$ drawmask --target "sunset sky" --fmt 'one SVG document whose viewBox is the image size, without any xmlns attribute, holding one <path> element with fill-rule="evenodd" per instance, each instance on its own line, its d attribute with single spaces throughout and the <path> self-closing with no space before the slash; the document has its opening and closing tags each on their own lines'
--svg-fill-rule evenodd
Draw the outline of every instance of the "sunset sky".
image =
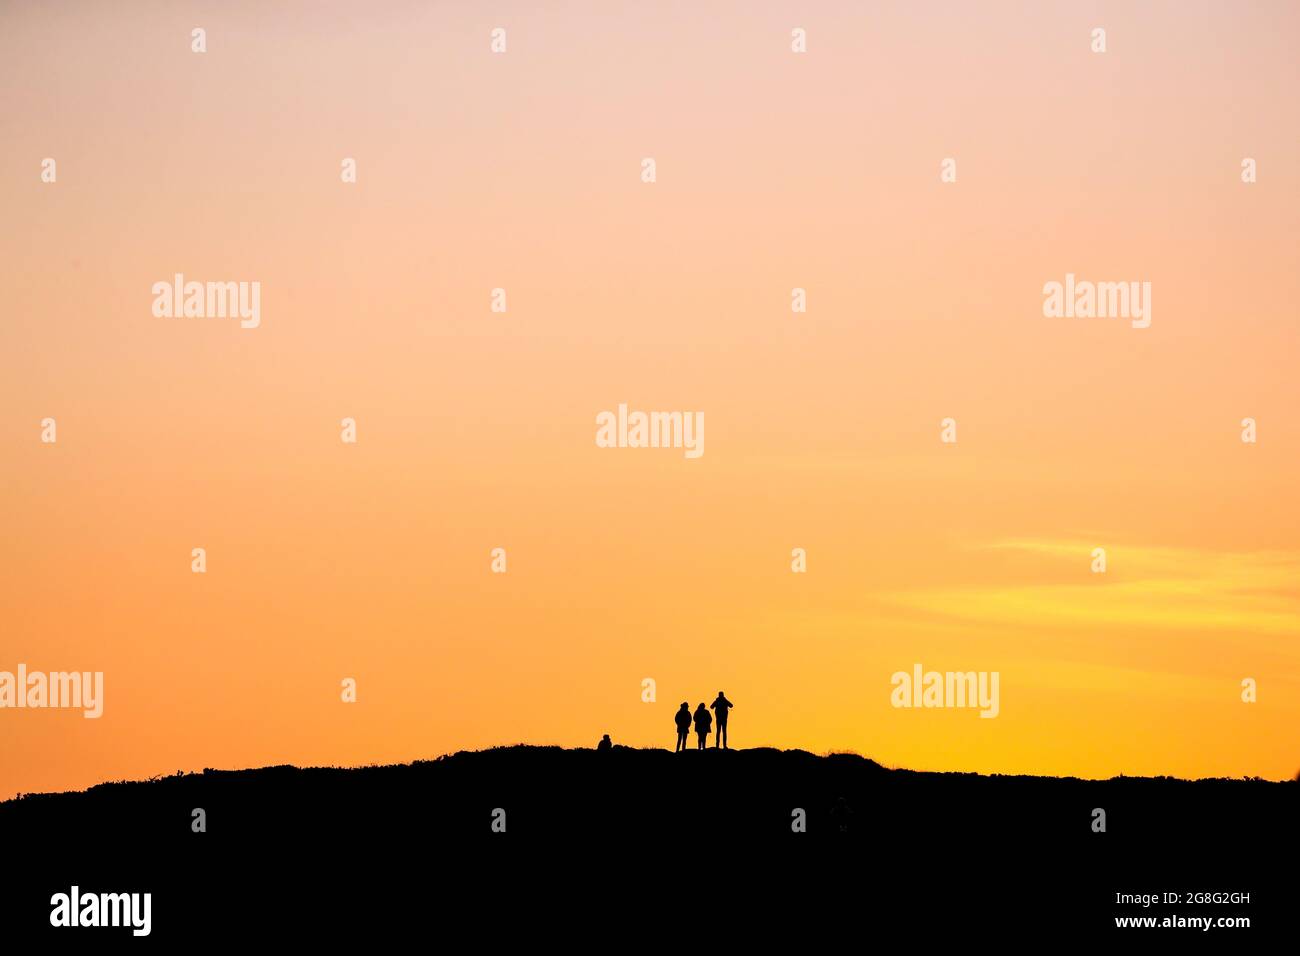
<svg viewBox="0 0 1300 956">
<path fill-rule="evenodd" d="M 104 717 L 66 710 L 0 710 L 0 797 L 208 767 L 396 762 L 512 742 L 671 746 L 678 703 L 732 699 L 731 745 L 856 751 L 892 766 L 1004 773 L 1293 777 L 1300 768 L 1300 274 L 1299 9 L 1294 3 L 590 3 L 301 3 L 9 4 L 0 9 L 0 529 L 0 669 L 104 671 Z M 705 454 L 595 447 L 595 416 L 619 405 L 705 413 Z M 926 669 L 1001 672 L 1000 714 L 892 708 L 890 675 L 920 662 Z M 1043 285 L 1066 277 L 1152 283 L 1152 323 L 1043 317 Z M 261 324 L 153 316 L 152 284 L 186 279 L 261 282 Z M 791 288 L 807 289 L 808 313 L 791 313 Z M 492 28 L 507 29 L 507 53 L 490 52 Z M 340 441 L 342 418 L 356 418 L 358 443 Z M 807 549 L 808 573 L 790 572 L 794 547 Z M 793 28 L 807 29 L 808 53 L 791 53 Z M 490 573 L 495 547 L 507 549 L 508 573 Z M 41 443 L 43 418 L 57 419 L 57 444 Z M 191 53 L 192 28 L 207 30 L 207 53 Z M 939 182 L 943 158 L 956 158 L 957 182 Z M 207 573 L 190 572 L 194 547 L 207 549 Z M 489 311 L 496 287 L 507 289 L 508 313 Z M 1240 441 L 1245 417 L 1258 421 L 1258 443 Z M 356 158 L 357 183 L 340 181 L 343 158 Z M 1257 680 L 1258 703 L 1241 701 L 1242 679 Z M 1257 160 L 1258 182 L 1240 181 L 1244 157 Z M 1106 28 L 1107 52 L 1089 50 L 1093 28 Z M 1090 572 L 1095 547 L 1106 548 L 1107 573 Z M 355 705 L 339 700 L 346 677 L 358 681 Z M 957 420 L 958 442 L 939 441 L 946 417 Z M 656 159 L 657 182 L 640 181 L 644 157 Z M 40 181 L 45 157 L 57 160 L 57 182 Z"/>
</svg>

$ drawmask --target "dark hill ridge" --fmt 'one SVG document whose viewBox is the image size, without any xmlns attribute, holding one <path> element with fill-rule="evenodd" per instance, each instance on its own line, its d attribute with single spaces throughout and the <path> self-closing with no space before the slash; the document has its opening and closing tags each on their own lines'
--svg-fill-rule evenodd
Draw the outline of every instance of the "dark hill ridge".
<svg viewBox="0 0 1300 956">
<path fill-rule="evenodd" d="M 1249 906 L 1231 910 L 1281 928 L 1291 920 L 1292 880 L 1300 783 L 1124 777 L 1106 781 L 890 770 L 860 756 L 765 749 L 676 753 L 615 747 L 611 752 L 518 746 L 455 754 L 410 764 L 351 769 L 278 767 L 198 773 L 92 787 L 84 792 L 30 796 L 0 804 L 0 844 L 14 863 L 0 878 L 0 913 L 31 932 L 47 932 L 51 897 L 75 884 L 93 891 L 150 891 L 156 937 L 178 939 L 249 938 L 252 926 L 369 938 L 392 919 L 434 926 L 451 922 L 487 941 L 517 930 L 531 939 L 568 939 L 598 918 L 613 926 L 605 940 L 646 937 L 675 945 L 683 911 L 715 927 L 765 936 L 784 918 L 804 927 L 868 923 L 915 935 L 946 926 L 989 940 L 1043 924 L 1051 934 L 1114 931 L 1113 916 L 1155 912 L 1115 901 L 1117 892 L 1245 891 L 1253 894 Z M 207 832 L 191 832 L 193 809 L 206 810 Z M 1107 832 L 1092 832 L 1093 808 L 1106 810 Z M 505 810 L 506 833 L 492 832 L 493 811 Z M 807 832 L 792 830 L 795 809 L 806 811 Z M 1224 916 L 1223 906 L 1173 911 Z"/>
<path fill-rule="evenodd" d="M 359 837 L 380 837 L 408 830 L 412 820 L 444 839 L 491 839 L 494 810 L 505 810 L 506 832 L 533 839 L 696 834 L 773 840 L 791 837 L 797 809 L 806 815 L 806 837 L 868 837 L 877 841 L 907 831 L 939 837 L 992 830 L 1039 840 L 1125 843 L 1134 838 L 1172 843 L 1213 832 L 1254 840 L 1293 828 L 1300 784 L 1228 779 L 1120 778 L 1100 780 L 889 770 L 862 756 L 769 749 L 685 751 L 615 747 L 611 752 L 553 747 L 515 746 L 452 754 L 430 761 L 349 769 L 277 767 L 235 771 L 211 770 L 144 781 L 101 784 L 82 792 L 30 795 L 0 804 L 0 830 L 71 829 L 86 835 L 128 829 L 135 840 L 167 843 L 190 836 L 193 808 L 206 810 L 208 833 L 239 839 L 304 830 Z M 1106 811 L 1106 834 L 1093 832 L 1095 808 Z"/>
</svg>

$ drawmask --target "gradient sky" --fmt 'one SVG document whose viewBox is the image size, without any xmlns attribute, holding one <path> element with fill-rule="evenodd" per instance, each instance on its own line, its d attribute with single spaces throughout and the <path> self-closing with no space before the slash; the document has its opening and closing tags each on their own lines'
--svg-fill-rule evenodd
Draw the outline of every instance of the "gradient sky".
<svg viewBox="0 0 1300 956">
<path fill-rule="evenodd" d="M 1297 7 L 1291 3 L 592 3 L 545 4 L 89 3 L 0 6 L 0 457 L 0 669 L 104 670 L 106 712 L 0 711 L 0 797 L 206 767 L 394 762 L 503 743 L 671 745 L 676 704 L 731 697 L 733 745 L 855 750 L 897 767 L 1053 774 L 1294 775 L 1300 767 L 1300 387 Z M 596 448 L 594 415 L 618 405 L 706 413 L 706 455 Z M 891 708 L 889 675 L 919 662 L 928 669 L 1001 671 L 1001 714 Z M 151 284 L 179 272 L 193 279 L 262 282 L 262 325 L 153 317 Z M 1153 324 L 1042 317 L 1042 285 L 1065 277 L 1152 282 Z M 492 27 L 508 29 L 508 54 L 488 52 Z M 509 313 L 489 312 L 491 288 L 508 289 Z M 939 443 L 940 419 L 958 420 L 958 444 Z M 790 314 L 793 286 L 808 289 L 809 313 Z M 509 573 L 489 573 L 493 547 L 508 549 Z M 791 28 L 808 29 L 808 54 L 790 53 Z M 790 573 L 791 548 L 808 549 L 808 574 Z M 1240 442 L 1240 419 L 1259 421 L 1258 444 Z M 191 548 L 207 548 L 208 573 L 190 573 Z M 658 183 L 639 181 L 641 157 L 657 159 Z M 342 417 L 358 420 L 358 444 L 340 442 Z M 58 444 L 39 442 L 44 417 L 58 419 Z M 340 183 L 342 158 L 357 158 L 359 182 Z M 1107 548 L 1109 572 L 1090 573 L 1092 548 Z M 1094 26 L 1108 30 L 1108 53 L 1089 52 Z M 1258 160 L 1258 183 L 1240 182 L 1242 157 Z M 358 680 L 358 703 L 340 703 L 342 678 Z M 207 29 L 208 53 L 189 52 L 194 26 Z M 40 182 L 42 158 L 58 160 L 58 183 Z M 959 181 L 941 185 L 938 165 L 951 155 Z M 1240 701 L 1244 677 L 1258 680 L 1259 703 Z M 641 702 L 642 678 L 657 680 L 658 702 Z"/>
</svg>

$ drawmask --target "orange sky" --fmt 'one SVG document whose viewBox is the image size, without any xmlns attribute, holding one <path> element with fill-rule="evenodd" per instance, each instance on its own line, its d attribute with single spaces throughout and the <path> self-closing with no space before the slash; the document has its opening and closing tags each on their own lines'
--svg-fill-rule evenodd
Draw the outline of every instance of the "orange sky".
<svg viewBox="0 0 1300 956">
<path fill-rule="evenodd" d="M 735 703 L 732 744 L 856 750 L 892 765 L 991 772 L 1293 776 L 1300 767 L 1300 541 L 1296 235 L 1300 225 L 1294 4 L 1162 4 L 630 4 L 594 2 L 536 5 L 176 3 L 7 7 L 0 14 L 0 284 L 6 307 L 0 320 L 0 669 L 104 670 L 105 714 L 0 709 L 0 796 L 208 766 L 399 761 L 516 740 L 590 746 L 606 731 L 621 743 L 671 746 L 673 710 L 725 691 Z M 1001 714 L 891 708 L 889 675 L 919 661 L 928 669 L 1000 671 Z M 704 411 L 707 453 L 596 448 L 594 416 L 623 402 L 640 409 Z M 151 284 L 179 272 L 193 279 L 261 282 L 261 326 L 152 316 Z M 1065 277 L 1152 282 L 1153 323 L 1043 317 L 1042 285 Z M 508 29 L 508 53 L 488 52 L 492 27 Z M 790 53 L 791 28 L 808 29 L 808 54 Z M 808 574 L 790 573 L 791 548 L 808 549 Z M 489 573 L 493 547 L 507 548 L 509 573 Z M 509 313 L 488 311 L 493 287 L 507 288 Z M 939 443 L 942 418 L 958 420 L 958 444 Z M 1259 421 L 1258 444 L 1240 442 L 1240 419 Z M 208 573 L 190 573 L 191 548 L 207 548 Z M 339 420 L 357 419 L 359 443 L 341 443 Z M 808 314 L 789 311 L 794 286 L 808 289 Z M 358 183 L 339 182 L 342 158 L 357 158 Z M 1108 573 L 1090 573 L 1092 548 L 1107 548 Z M 340 703 L 342 678 L 358 680 L 358 703 Z M 1242 157 L 1257 159 L 1259 182 L 1240 182 Z M 208 53 L 189 52 L 193 27 L 206 28 Z M 938 164 L 951 155 L 959 181 L 941 185 Z M 641 158 L 657 159 L 658 182 L 640 182 Z M 57 444 L 39 442 L 44 417 L 58 420 Z M 1107 28 L 1107 53 L 1089 51 L 1094 26 Z M 57 159 L 57 183 L 40 182 L 42 158 Z M 1258 704 L 1239 699 L 1244 677 L 1258 681 Z M 644 677 L 657 680 L 658 702 L 641 702 Z"/>
</svg>

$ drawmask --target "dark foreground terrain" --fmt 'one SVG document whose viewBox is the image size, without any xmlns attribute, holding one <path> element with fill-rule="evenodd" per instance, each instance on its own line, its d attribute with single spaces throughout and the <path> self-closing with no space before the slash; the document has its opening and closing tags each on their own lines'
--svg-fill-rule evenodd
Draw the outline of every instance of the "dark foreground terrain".
<svg viewBox="0 0 1300 956">
<path fill-rule="evenodd" d="M 722 935 L 827 931 L 840 923 L 881 924 L 909 934 L 966 933 L 985 942 L 1030 934 L 1216 934 L 1221 943 L 1295 932 L 1298 783 L 1122 778 L 1108 781 L 922 773 L 886 769 L 860 756 L 765 750 L 686 752 L 510 747 L 388 767 L 210 771 L 143 782 L 105 784 L 80 793 L 34 795 L 0 804 L 0 843 L 9 862 L 0 914 L 12 931 L 49 931 L 94 941 L 109 933 L 140 946 L 125 929 L 49 929 L 50 896 L 77 884 L 85 891 L 151 891 L 154 938 L 361 937 L 460 921 L 483 942 L 522 933 L 538 942 L 590 932 L 611 921 L 637 933 L 660 933 L 660 919 L 737 920 L 712 927 Z M 1115 916 L 1250 917 L 1251 928 L 1115 928 Z M 1195 903 L 1198 894 L 1250 893 L 1249 900 Z M 1157 894 L 1156 905 L 1117 902 L 1116 894 Z M 194 809 L 206 814 L 206 832 L 193 832 Z M 1105 811 L 1105 832 L 1095 832 L 1096 809 Z"/>
</svg>

